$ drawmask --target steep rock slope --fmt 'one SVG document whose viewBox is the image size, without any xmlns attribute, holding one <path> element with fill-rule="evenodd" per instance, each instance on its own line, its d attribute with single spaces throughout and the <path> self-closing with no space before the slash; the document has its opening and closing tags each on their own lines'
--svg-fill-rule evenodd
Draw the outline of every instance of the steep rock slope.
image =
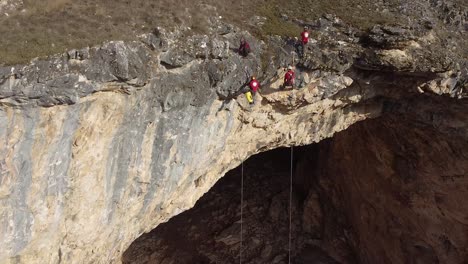
<svg viewBox="0 0 468 264">
<path fill-rule="evenodd" d="M 189 208 L 224 174 L 252 154 L 281 146 L 310 144 L 331 136 L 359 121 L 379 116 L 382 112 L 395 111 L 395 103 L 421 90 L 462 97 L 466 78 L 463 66 L 466 61 L 450 51 L 429 49 L 442 42 L 428 29 L 406 40 L 408 32 L 385 28 L 361 36 L 333 16 L 318 21 L 315 32 L 317 41 L 299 62 L 304 88 L 293 91 L 278 91 L 279 77 L 294 48 L 285 41 L 273 36 L 266 44 L 216 19 L 211 20 L 213 27 L 210 35 L 193 35 L 183 29 L 172 32 L 159 29 L 135 42 L 111 42 L 99 47 L 71 51 L 66 54 L 55 56 L 46 61 L 34 60 L 30 65 L 0 68 L 0 183 L 0 260 L 13 263 L 108 263 L 119 262 L 121 254 L 137 236 Z M 249 74 L 257 74 L 265 87 L 255 106 L 250 107 L 239 91 Z M 241 35 L 247 35 L 255 51 L 245 60 L 232 51 Z M 375 47 L 380 38 L 397 45 Z"/>
</svg>

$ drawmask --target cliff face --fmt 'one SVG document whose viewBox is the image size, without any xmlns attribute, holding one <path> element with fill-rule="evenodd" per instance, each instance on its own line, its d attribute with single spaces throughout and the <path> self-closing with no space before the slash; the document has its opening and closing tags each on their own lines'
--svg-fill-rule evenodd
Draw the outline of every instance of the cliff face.
<svg viewBox="0 0 468 264">
<path fill-rule="evenodd" d="M 443 98 L 420 96 L 400 101 L 393 111 L 358 123 L 326 140 L 303 147 L 294 147 L 292 160 L 290 148 L 283 148 L 258 154 L 244 162 L 242 166 L 229 172 L 189 210 L 177 216 L 136 240 L 123 255 L 123 262 L 136 264 L 151 263 L 238 263 L 240 249 L 241 176 L 243 171 L 243 221 L 242 263 L 288 263 L 290 166 L 292 161 L 293 173 L 291 248 L 291 263 L 305 264 L 370 263 L 463 263 L 467 258 L 466 218 L 468 213 L 465 203 L 460 203 L 467 194 L 466 172 L 468 168 L 466 115 L 468 110 L 466 103 L 454 106 Z"/>
<path fill-rule="evenodd" d="M 406 37 L 409 31 L 380 27 L 371 32 L 359 32 L 330 16 L 315 24 L 316 43 L 312 44 L 299 62 L 301 73 L 297 81 L 305 86 L 299 90 L 278 91 L 282 70 L 277 68 L 291 62 L 289 57 L 294 48 L 285 41 L 273 37 L 267 42 L 256 41 L 253 37 L 217 20 L 212 20 L 213 28 L 210 35 L 193 35 L 184 29 L 168 32 L 162 29 L 144 36 L 137 42 L 111 42 L 99 47 L 73 51 L 45 60 L 37 60 L 26 66 L 0 67 L 0 261 L 10 263 L 119 263 L 121 254 L 136 237 L 189 208 L 224 174 L 252 154 L 282 146 L 309 144 L 327 138 L 357 122 L 389 112 L 402 111 L 397 104 L 423 91 L 444 96 L 462 97 L 466 78 L 465 60 L 447 50 L 433 50 L 443 42 L 430 29 L 415 31 L 411 38 Z M 264 88 L 253 106 L 249 106 L 243 95 L 238 93 L 249 74 L 257 74 Z M 248 36 L 254 51 L 248 58 L 241 58 L 232 51 L 241 35 Z M 466 99 L 448 99 L 447 104 L 460 104 Z"/>
</svg>

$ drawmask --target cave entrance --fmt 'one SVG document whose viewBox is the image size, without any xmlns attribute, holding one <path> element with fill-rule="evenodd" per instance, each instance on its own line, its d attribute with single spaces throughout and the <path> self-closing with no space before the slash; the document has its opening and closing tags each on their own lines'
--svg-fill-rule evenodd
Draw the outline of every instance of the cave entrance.
<svg viewBox="0 0 468 264">
<path fill-rule="evenodd" d="M 214 185 L 211 190 L 202 197 L 192 209 L 174 217 L 168 222 L 160 225 L 149 233 L 142 236 L 133 243 L 123 256 L 123 263 L 182 263 L 193 264 L 200 263 L 238 263 L 240 242 L 240 214 L 241 168 L 240 166 L 229 172 Z M 291 155 L 290 148 L 280 148 L 255 155 L 244 162 L 243 259 L 243 263 L 283 263 L 288 257 L 289 221 L 289 194 Z M 319 144 L 294 148 L 293 200 L 292 221 L 292 249 L 295 263 L 308 263 L 307 258 L 321 259 L 321 263 L 337 263 L 316 245 L 320 237 L 320 223 L 321 213 L 317 194 L 313 193 L 315 163 L 317 159 Z M 300 253 L 307 248 L 308 254 Z"/>
<path fill-rule="evenodd" d="M 448 98 L 423 96 L 403 102 L 383 104 L 387 114 L 378 118 L 360 122 L 326 140 L 316 144 L 294 148 L 292 247 L 292 264 L 408 263 L 464 263 L 468 256 L 468 203 L 463 202 L 468 196 L 468 106 L 466 101 L 453 101 Z M 238 263 L 240 231 L 240 167 L 228 173 L 190 209 L 137 239 L 123 255 L 123 263 L 185 264 Z M 283 148 L 270 151 L 253 156 L 244 163 L 244 240 L 243 263 L 288 263 L 290 148 Z"/>
</svg>

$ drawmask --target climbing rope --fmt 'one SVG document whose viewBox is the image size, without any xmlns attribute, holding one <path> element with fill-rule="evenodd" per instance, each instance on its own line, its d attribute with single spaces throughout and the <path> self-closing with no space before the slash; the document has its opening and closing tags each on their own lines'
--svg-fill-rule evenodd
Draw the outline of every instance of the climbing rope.
<svg viewBox="0 0 468 264">
<path fill-rule="evenodd" d="M 292 231 L 292 200 L 293 184 L 292 186 L 293 180 L 293 146 L 291 146 L 291 152 L 290 159 L 291 157 L 290 164 L 290 181 L 289 200 L 289 234 L 288 253 L 288 263 L 290 264 L 291 262 L 291 251 Z"/>
<path fill-rule="evenodd" d="M 239 259 L 239 263 L 242 264 L 242 260 L 243 240 L 243 203 L 244 197 L 243 199 L 244 193 L 244 160 L 242 160 L 241 169 L 241 208 L 240 212 L 241 216 L 240 225 L 240 240 Z M 241 0 L 241 16 L 245 15 L 244 14 L 244 9 L 243 0 Z M 242 22 L 241 24 L 241 34 L 242 32 Z"/>
<path fill-rule="evenodd" d="M 244 181 L 244 161 L 242 161 L 241 170 L 241 201 L 240 218 L 241 216 L 240 223 L 240 242 L 239 259 L 239 263 L 241 264 L 242 262 L 242 258 L 243 240 L 243 205 L 244 187 L 243 189 Z"/>
</svg>

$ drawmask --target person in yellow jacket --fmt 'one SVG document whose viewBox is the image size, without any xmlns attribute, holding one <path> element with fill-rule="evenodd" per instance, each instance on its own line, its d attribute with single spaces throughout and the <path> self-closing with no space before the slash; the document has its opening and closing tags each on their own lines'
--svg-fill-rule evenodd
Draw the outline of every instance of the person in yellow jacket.
<svg viewBox="0 0 468 264">
<path fill-rule="evenodd" d="M 256 93 L 260 87 L 260 83 L 257 81 L 255 76 L 252 76 L 251 79 L 250 83 L 249 81 L 249 86 L 250 90 L 249 91 L 245 93 L 247 99 L 250 104 L 253 104 L 254 102 L 254 97 Z"/>
<path fill-rule="evenodd" d="M 254 103 L 253 96 L 251 91 L 249 91 L 245 93 L 247 100 L 249 103 L 249 104 L 253 104 Z"/>
</svg>

